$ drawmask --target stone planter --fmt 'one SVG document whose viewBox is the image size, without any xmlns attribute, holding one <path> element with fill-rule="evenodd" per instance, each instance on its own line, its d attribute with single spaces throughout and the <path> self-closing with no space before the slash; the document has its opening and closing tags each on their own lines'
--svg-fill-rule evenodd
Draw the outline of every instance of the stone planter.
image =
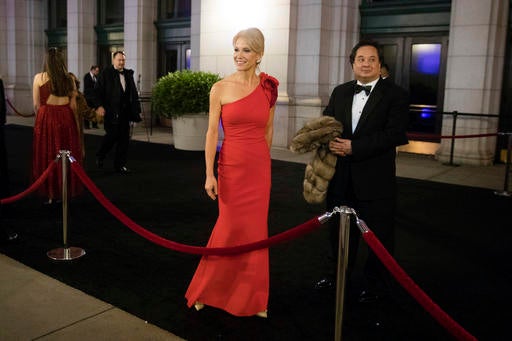
<svg viewBox="0 0 512 341">
<path fill-rule="evenodd" d="M 204 150 L 206 137 L 206 133 L 208 128 L 208 115 L 204 114 L 188 114 L 178 117 L 172 118 L 173 135 L 174 143 L 174 148 L 182 150 L 199 151 Z"/>
<path fill-rule="evenodd" d="M 165 127 L 172 127 L 172 120 L 173 119 L 161 116 L 160 115 L 159 120 L 160 126 Z"/>
</svg>

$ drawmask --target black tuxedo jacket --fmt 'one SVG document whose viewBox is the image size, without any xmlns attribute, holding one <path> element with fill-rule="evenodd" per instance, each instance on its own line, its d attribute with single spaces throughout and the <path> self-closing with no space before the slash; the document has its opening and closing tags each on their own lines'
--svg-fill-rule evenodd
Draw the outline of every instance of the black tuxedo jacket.
<svg viewBox="0 0 512 341">
<path fill-rule="evenodd" d="M 89 72 L 84 75 L 83 79 L 83 83 L 84 89 L 83 93 L 87 101 L 87 103 L 89 107 L 93 107 L 93 103 L 92 99 L 94 96 L 94 91 L 95 83 L 96 83 Z"/>
<path fill-rule="evenodd" d="M 113 66 L 109 66 L 102 71 L 99 75 L 94 90 L 94 95 L 91 99 L 93 109 L 103 105 L 105 112 L 105 121 L 117 122 L 117 120 L 128 121 L 140 121 L 141 106 L 133 76 L 133 70 L 128 69 L 124 69 L 124 74 L 126 87 L 124 92 L 121 86 L 119 72 Z"/>
<path fill-rule="evenodd" d="M 85 74 L 83 79 L 84 85 L 84 92 L 88 90 L 89 89 L 94 89 L 95 83 L 95 82 L 90 72 L 89 72 Z"/>
<path fill-rule="evenodd" d="M 327 196 L 328 203 L 334 197 L 338 201 L 351 184 L 357 200 L 368 200 L 392 198 L 396 195 L 396 167 L 395 163 L 396 147 L 408 143 L 406 132 L 408 124 L 409 106 L 409 98 L 405 90 L 391 82 L 379 79 L 371 93 L 361 115 L 356 129 L 352 133 L 352 106 L 356 81 L 351 81 L 337 86 L 332 92 L 328 105 L 324 111 L 324 115 L 334 116 L 343 126 L 342 138 L 352 140 L 352 155 L 344 157 L 338 157 L 335 174 L 329 185 Z"/>
</svg>

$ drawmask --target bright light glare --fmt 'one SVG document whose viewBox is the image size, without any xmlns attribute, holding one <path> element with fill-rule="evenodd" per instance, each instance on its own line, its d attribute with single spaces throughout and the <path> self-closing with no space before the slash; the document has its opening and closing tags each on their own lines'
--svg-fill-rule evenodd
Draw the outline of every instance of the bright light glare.
<svg viewBox="0 0 512 341">
<path fill-rule="evenodd" d="M 235 33 L 243 29 L 251 27 L 256 27 L 261 28 L 267 26 L 267 19 L 269 16 L 268 10 L 272 9 L 271 0 L 247 1 L 249 0 L 216 0 L 212 1 L 215 7 L 217 25 L 224 26 L 224 29 L 231 31 Z"/>
<path fill-rule="evenodd" d="M 428 74 L 438 74 L 439 72 L 441 56 L 441 44 L 415 44 L 412 46 L 413 60 L 413 66 L 415 70 L 421 73 Z"/>
</svg>

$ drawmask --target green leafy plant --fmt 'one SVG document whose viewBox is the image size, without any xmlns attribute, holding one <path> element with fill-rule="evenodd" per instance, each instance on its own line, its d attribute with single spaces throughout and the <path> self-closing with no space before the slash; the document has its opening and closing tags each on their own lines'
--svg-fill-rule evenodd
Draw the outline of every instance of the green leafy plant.
<svg viewBox="0 0 512 341">
<path fill-rule="evenodd" d="M 184 70 L 170 73 L 158 79 L 152 90 L 152 101 L 153 109 L 157 115 L 169 118 L 181 116 L 185 114 L 198 113 L 207 113 L 209 108 L 209 93 L 213 84 L 221 79 L 219 75 L 208 72 Z"/>
</svg>

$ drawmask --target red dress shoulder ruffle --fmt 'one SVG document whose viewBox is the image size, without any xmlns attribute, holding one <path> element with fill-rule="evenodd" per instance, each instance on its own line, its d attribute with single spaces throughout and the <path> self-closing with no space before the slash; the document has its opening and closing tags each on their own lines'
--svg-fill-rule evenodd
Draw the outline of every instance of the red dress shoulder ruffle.
<svg viewBox="0 0 512 341">
<path fill-rule="evenodd" d="M 269 101 L 270 107 L 274 106 L 277 100 L 278 94 L 278 89 L 279 81 L 275 78 L 265 73 L 261 72 L 259 75 L 260 79 L 260 83 L 264 90 L 267 97 Z"/>
</svg>

